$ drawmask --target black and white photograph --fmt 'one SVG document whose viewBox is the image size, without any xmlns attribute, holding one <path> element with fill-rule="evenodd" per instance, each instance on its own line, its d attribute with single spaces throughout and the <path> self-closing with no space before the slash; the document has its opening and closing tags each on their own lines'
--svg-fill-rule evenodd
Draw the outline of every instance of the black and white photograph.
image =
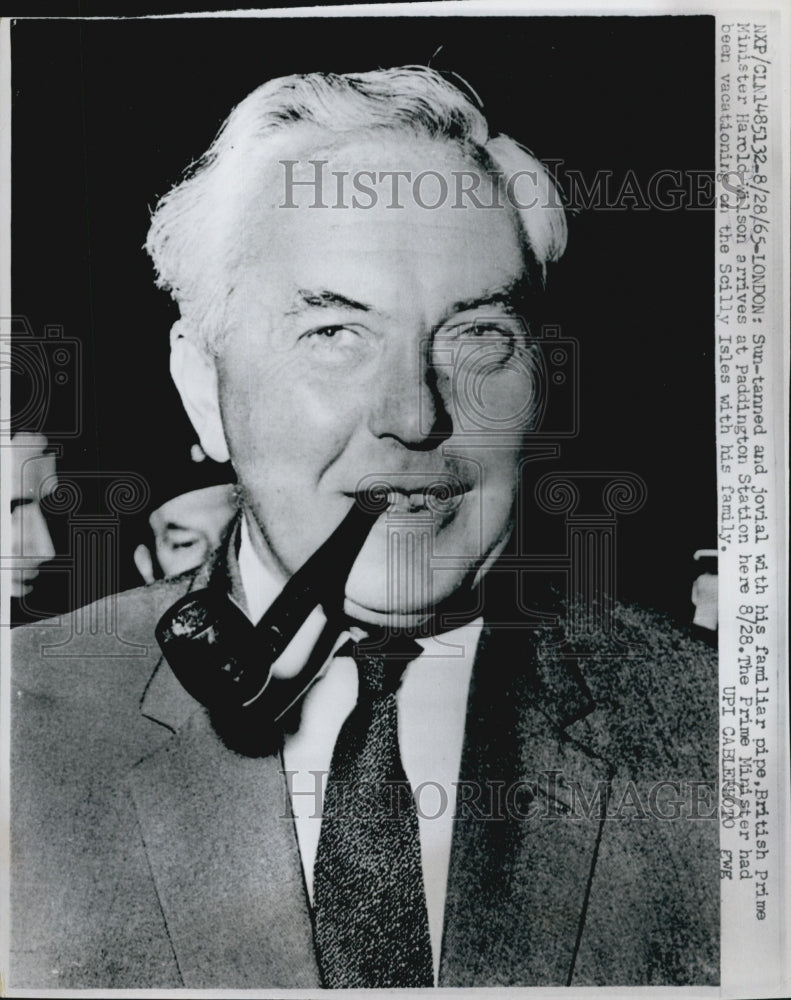
<svg viewBox="0 0 791 1000">
<path fill-rule="evenodd" d="M 6 995 L 77 995 L 82 990 L 300 991 L 539 987 L 721 987 L 722 881 L 755 882 L 755 920 L 766 917 L 762 808 L 780 818 L 782 803 L 722 782 L 733 706 L 733 742 L 750 747 L 750 779 L 763 776 L 760 690 L 721 685 L 722 561 L 760 542 L 771 464 L 760 437 L 743 469 L 738 415 L 721 412 L 722 340 L 714 334 L 733 298 L 732 386 L 749 385 L 752 431 L 765 433 L 764 375 L 741 378 L 735 325 L 763 314 L 761 175 L 717 159 L 719 23 L 714 14 L 394 14 L 316 9 L 305 15 L 12 19 L 6 26 L 10 56 L 10 282 L 0 330 L 4 386 L 2 588 L 5 854 L 3 970 Z M 762 682 L 774 651 L 762 653 L 761 554 L 739 557 L 742 685 Z M 716 257 L 721 187 L 750 208 L 751 303 L 739 305 L 744 260 Z M 733 539 L 724 537 L 723 462 L 738 472 Z M 734 24 L 734 49 L 750 67 L 761 61 L 761 31 L 743 32 Z M 720 849 L 723 824 L 749 853 Z M 754 372 L 763 371 L 763 340 L 752 334 Z M 721 450 L 733 416 L 734 451 Z M 778 827 L 772 865 L 789 832 Z M 784 908 L 780 881 L 767 904 Z"/>
</svg>

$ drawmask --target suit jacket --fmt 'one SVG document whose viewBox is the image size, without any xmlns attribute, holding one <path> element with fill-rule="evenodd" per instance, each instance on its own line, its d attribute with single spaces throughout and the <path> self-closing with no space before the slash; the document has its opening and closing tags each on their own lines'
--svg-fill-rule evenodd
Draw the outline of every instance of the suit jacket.
<svg viewBox="0 0 791 1000">
<path fill-rule="evenodd" d="M 152 631 L 161 614 L 190 586 L 182 577 L 118 595 L 62 619 L 16 631 L 12 672 L 12 904 L 10 985 L 19 988 L 308 988 L 322 985 L 312 938 L 311 916 L 280 758 L 239 756 L 218 740 L 203 708 L 184 691 L 161 656 Z M 709 794 L 717 779 L 717 671 L 712 652 L 651 612 L 621 607 L 615 625 L 626 654 L 611 658 L 612 636 L 588 636 L 588 655 L 570 659 L 562 642 L 541 653 L 547 630 L 531 624 L 486 625 L 473 669 L 450 862 L 439 982 L 441 986 L 715 984 L 719 979 L 718 824 Z"/>
</svg>

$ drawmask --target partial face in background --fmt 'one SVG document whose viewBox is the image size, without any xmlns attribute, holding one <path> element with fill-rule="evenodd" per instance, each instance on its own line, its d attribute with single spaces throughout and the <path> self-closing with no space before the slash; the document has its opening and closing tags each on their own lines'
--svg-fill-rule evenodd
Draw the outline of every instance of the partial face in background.
<svg viewBox="0 0 791 1000">
<path fill-rule="evenodd" d="M 49 529 L 40 505 L 41 500 L 57 488 L 54 454 L 44 454 L 49 442 L 42 434 L 16 434 L 12 440 L 11 518 L 12 550 L 11 594 L 16 598 L 22 598 L 31 592 L 41 564 L 55 557 L 55 552 Z"/>
<path fill-rule="evenodd" d="M 154 539 L 154 559 L 147 546 L 139 545 L 134 554 L 136 566 L 146 582 L 151 582 L 158 576 L 171 577 L 199 566 L 220 543 L 223 534 L 236 509 L 232 486 L 218 485 L 194 491 L 175 497 L 156 509 L 148 518 Z"/>
<path fill-rule="evenodd" d="M 235 278 L 228 333 L 217 361 L 219 402 L 225 439 L 240 482 L 259 553 L 282 576 L 291 575 L 340 523 L 359 491 L 375 481 L 389 483 L 393 502 L 369 535 L 347 583 L 347 610 L 364 621 L 411 621 L 468 582 L 505 542 L 510 532 L 520 454 L 528 428 L 533 385 L 520 316 L 526 276 L 521 230 L 512 209 L 452 208 L 453 197 L 431 210 L 404 194 L 401 209 L 391 208 L 391 180 L 379 185 L 374 208 L 315 208 L 312 188 L 294 187 L 295 208 L 272 207 L 284 203 L 283 167 L 274 164 L 265 194 L 246 214 L 239 234 L 245 259 Z M 482 201 L 490 201 L 490 179 L 455 146 L 406 138 L 353 141 L 317 154 L 315 134 L 311 144 L 283 153 L 306 167 L 309 159 L 328 159 L 327 171 L 439 171 L 453 188 L 453 171 L 478 169 Z M 424 204 L 439 200 L 428 181 L 420 193 Z M 431 497 L 437 483 L 451 495 L 445 503 Z M 293 177 L 312 177 L 312 169 L 297 166 Z"/>
</svg>

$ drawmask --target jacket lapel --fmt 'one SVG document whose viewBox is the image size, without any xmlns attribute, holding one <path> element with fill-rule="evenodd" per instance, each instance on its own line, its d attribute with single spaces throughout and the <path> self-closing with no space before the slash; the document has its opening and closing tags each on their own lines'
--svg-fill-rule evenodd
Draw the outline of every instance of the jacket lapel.
<svg viewBox="0 0 791 1000">
<path fill-rule="evenodd" d="M 135 766 L 129 779 L 154 880 L 184 984 L 189 987 L 253 988 L 262 986 L 307 987 L 319 985 L 311 927 L 299 856 L 279 757 L 249 758 L 231 753 L 215 736 L 204 711 L 195 712 L 171 742 Z"/>
<path fill-rule="evenodd" d="M 313 948 L 313 934 L 299 853 L 280 756 L 244 757 L 227 749 L 213 731 L 206 712 L 182 687 L 163 658 L 159 663 L 142 699 L 141 713 L 174 732 L 172 738 L 133 767 L 128 778 L 153 878 L 184 986 L 208 988 L 313 987 L 321 985 Z M 191 589 L 203 586 L 213 566 L 195 576 Z M 228 551 L 233 555 L 232 534 Z"/>
<path fill-rule="evenodd" d="M 448 884 L 440 978 L 441 986 L 565 985 L 570 981 L 581 936 L 602 826 L 599 805 L 606 797 L 612 767 L 596 748 L 595 706 L 580 675 L 569 661 L 538 663 L 532 643 L 524 643 L 524 630 L 488 629 L 482 638 L 471 687 Z"/>
</svg>

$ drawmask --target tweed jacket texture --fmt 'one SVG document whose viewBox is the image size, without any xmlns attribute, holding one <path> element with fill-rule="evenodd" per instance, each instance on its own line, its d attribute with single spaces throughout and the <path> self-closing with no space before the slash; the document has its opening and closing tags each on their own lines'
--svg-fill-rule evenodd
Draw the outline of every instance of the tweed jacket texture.
<svg viewBox="0 0 791 1000">
<path fill-rule="evenodd" d="M 215 735 L 204 708 L 185 693 L 161 655 L 152 630 L 162 614 L 191 584 L 184 577 L 116 595 L 64 618 L 15 631 L 12 669 L 11 962 L 7 982 L 15 988 L 308 988 L 321 986 L 299 853 L 280 757 L 244 757 L 229 750 Z M 718 825 L 710 793 L 717 780 L 717 673 L 714 652 L 651 611 L 617 606 L 615 624 L 622 655 L 612 657 L 612 636 L 587 636 L 585 654 L 569 657 L 569 642 L 529 620 L 486 625 L 478 649 L 469 698 L 449 870 L 439 981 L 440 986 L 714 984 L 719 981 Z"/>
</svg>

